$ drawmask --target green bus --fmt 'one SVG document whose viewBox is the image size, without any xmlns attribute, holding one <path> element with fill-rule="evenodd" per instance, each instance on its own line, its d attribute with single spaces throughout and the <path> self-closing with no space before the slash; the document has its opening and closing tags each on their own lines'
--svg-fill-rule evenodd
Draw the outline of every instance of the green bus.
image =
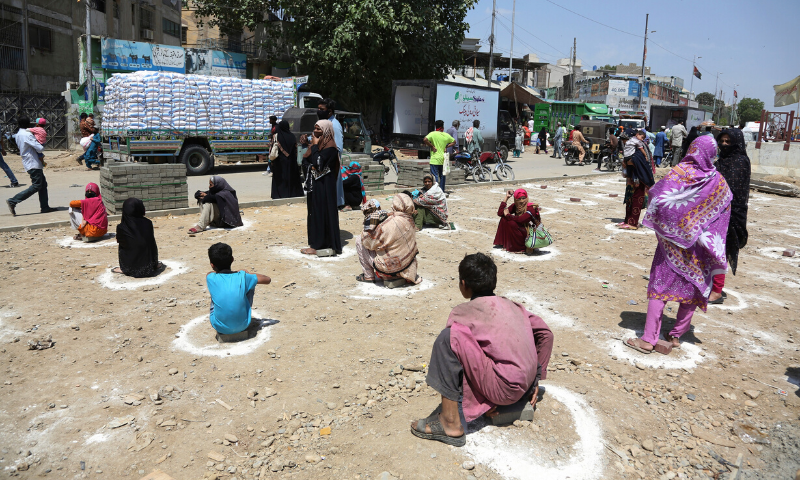
<svg viewBox="0 0 800 480">
<path fill-rule="evenodd" d="M 605 104 L 558 101 L 553 100 L 546 103 L 539 103 L 534 105 L 534 129 L 537 133 L 543 126 L 551 135 L 555 133 L 557 122 L 561 122 L 566 127 L 573 127 L 579 123 L 581 119 L 590 120 L 598 120 L 613 123 L 615 120 L 612 114 L 612 109 Z"/>
</svg>

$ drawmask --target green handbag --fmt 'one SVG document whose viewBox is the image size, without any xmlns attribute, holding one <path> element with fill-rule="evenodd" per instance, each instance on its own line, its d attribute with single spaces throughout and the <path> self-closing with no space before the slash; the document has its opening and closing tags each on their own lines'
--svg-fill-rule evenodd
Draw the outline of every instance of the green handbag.
<svg viewBox="0 0 800 480">
<path fill-rule="evenodd" d="M 552 244 L 554 241 L 552 237 L 545 227 L 540 223 L 536 228 L 532 227 L 528 227 L 528 234 L 525 243 L 526 248 L 531 249 L 536 249 L 546 247 Z"/>
</svg>

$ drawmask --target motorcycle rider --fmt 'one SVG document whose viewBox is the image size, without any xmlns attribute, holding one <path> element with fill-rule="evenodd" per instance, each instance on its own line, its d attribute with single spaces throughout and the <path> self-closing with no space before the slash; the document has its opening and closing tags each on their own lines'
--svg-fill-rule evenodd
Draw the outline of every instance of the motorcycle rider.
<svg viewBox="0 0 800 480">
<path fill-rule="evenodd" d="M 586 143 L 586 140 L 582 134 L 580 126 L 576 126 L 572 133 L 572 144 L 579 152 L 579 161 L 578 165 L 583 167 L 584 163 L 583 161 L 586 153 L 583 144 Z"/>
<path fill-rule="evenodd" d="M 564 131 L 560 121 L 558 122 L 556 131 L 553 138 L 554 148 L 554 152 L 551 158 L 557 158 L 562 159 L 562 143 Z"/>
<path fill-rule="evenodd" d="M 612 157 L 616 154 L 618 147 L 619 142 L 617 137 L 614 135 L 615 129 L 610 127 L 607 131 L 607 139 L 603 147 L 608 153 Z M 601 171 L 601 164 L 603 156 L 602 154 L 598 156 L 597 162 L 598 166 L 594 171 Z M 612 167 L 614 164 L 613 159 L 610 163 Z"/>
</svg>

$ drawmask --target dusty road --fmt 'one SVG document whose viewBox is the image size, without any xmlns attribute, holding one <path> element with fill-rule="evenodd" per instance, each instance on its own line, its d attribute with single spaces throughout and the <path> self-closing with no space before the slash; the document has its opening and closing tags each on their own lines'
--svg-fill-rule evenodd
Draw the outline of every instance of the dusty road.
<svg viewBox="0 0 800 480">
<path fill-rule="evenodd" d="M 482 479 L 706 479 L 728 469 L 717 458 L 733 463 L 742 455 L 743 478 L 792 479 L 800 465 L 800 359 L 797 315 L 800 259 L 780 256 L 785 247 L 800 250 L 800 224 L 795 216 L 800 200 L 753 193 L 750 208 L 750 242 L 741 255 L 738 275 L 727 279 L 728 302 L 698 313 L 681 349 L 668 356 L 644 356 L 623 347 L 620 340 L 642 330 L 645 317 L 647 276 L 656 242 L 652 231 L 618 231 L 611 226 L 622 217 L 622 185 L 611 176 L 593 182 L 562 180 L 548 182 L 548 189 L 526 184 L 557 243 L 538 256 L 505 255 L 491 247 L 502 189 L 490 187 L 457 190 L 449 199 L 456 231 L 425 230 L 419 234 L 421 286 L 391 290 L 355 282 L 359 269 L 353 238 L 361 229 L 361 213 L 341 214 L 344 255 L 328 259 L 303 257 L 297 251 L 305 245 L 305 204 L 245 210 L 246 228 L 228 232 L 215 230 L 193 238 L 185 236 L 186 217 L 154 219 L 161 257 L 171 268 L 149 283 L 118 278 L 108 272 L 118 257 L 113 240 L 86 248 L 71 243 L 66 228 L 1 234 L 0 358 L 4 362 L 0 382 L 0 475 L 22 477 L 137 479 L 157 468 L 177 479 L 327 478 Z M 473 422 L 466 447 L 459 449 L 415 438 L 409 432 L 409 420 L 426 417 L 438 404 L 438 398 L 424 382 L 424 372 L 412 371 L 428 361 L 433 340 L 445 323 L 450 309 L 463 301 L 457 289 L 457 265 L 466 252 L 489 252 L 499 264 L 498 293 L 522 303 L 549 323 L 557 340 L 545 385 L 547 391 L 531 424 L 498 428 Z M 256 288 L 255 307 L 264 324 L 256 338 L 234 345 L 217 345 L 208 321 L 209 300 L 204 281 L 208 246 L 220 240 L 231 244 L 236 260 L 233 266 L 271 275 L 273 284 Z M 28 342 L 52 336 L 53 348 L 29 351 Z M 669 304 L 663 330 L 671 327 L 677 305 Z M 771 443 L 745 443 L 747 433 Z M 787 391 L 784 396 L 753 378 Z"/>
</svg>

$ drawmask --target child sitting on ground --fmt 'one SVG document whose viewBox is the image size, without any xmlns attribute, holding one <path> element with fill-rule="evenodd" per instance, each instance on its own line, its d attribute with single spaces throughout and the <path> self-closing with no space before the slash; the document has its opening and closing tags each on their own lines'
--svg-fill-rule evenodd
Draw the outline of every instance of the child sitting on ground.
<svg viewBox="0 0 800 480">
<path fill-rule="evenodd" d="M 47 133 L 44 127 L 47 123 L 46 119 L 42 118 L 37 118 L 35 122 L 36 126 L 28 129 L 29 132 L 33 134 L 37 141 L 44 147 L 47 139 Z M 37 153 L 41 161 L 44 157 L 44 153 Z"/>
<path fill-rule="evenodd" d="M 242 332 L 249 328 L 251 320 L 251 312 L 255 286 L 259 284 L 268 284 L 272 281 L 267 275 L 249 273 L 245 270 L 231 271 L 231 265 L 234 260 L 231 247 L 224 243 L 217 243 L 209 247 L 208 254 L 213 272 L 209 273 L 206 278 L 208 290 L 211 296 L 210 319 L 211 326 L 220 334 L 230 335 Z"/>
</svg>

